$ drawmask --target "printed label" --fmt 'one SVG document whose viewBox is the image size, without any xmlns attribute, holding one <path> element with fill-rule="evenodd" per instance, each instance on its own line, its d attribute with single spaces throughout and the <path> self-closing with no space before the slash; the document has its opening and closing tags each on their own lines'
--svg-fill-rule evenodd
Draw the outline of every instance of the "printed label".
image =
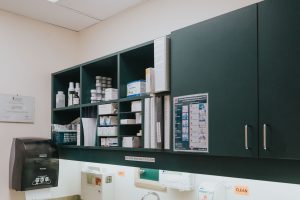
<svg viewBox="0 0 300 200">
<path fill-rule="evenodd" d="M 125 160 L 129 161 L 144 162 L 151 162 L 155 163 L 155 158 L 149 157 L 141 157 L 129 156 L 125 156 Z"/>
<path fill-rule="evenodd" d="M 248 186 L 235 186 L 234 189 L 234 193 L 238 195 L 242 195 L 247 196 L 249 195 L 249 190 Z"/>
</svg>

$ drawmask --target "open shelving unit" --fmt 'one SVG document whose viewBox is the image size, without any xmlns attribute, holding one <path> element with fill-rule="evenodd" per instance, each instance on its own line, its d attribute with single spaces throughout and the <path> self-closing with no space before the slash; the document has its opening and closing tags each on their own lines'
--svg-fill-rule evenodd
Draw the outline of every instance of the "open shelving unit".
<svg viewBox="0 0 300 200">
<path fill-rule="evenodd" d="M 154 66 L 154 41 L 151 41 L 126 50 L 84 63 L 68 69 L 61 71 L 52 74 L 52 124 L 68 124 L 78 117 L 83 118 L 97 118 L 97 128 L 95 133 L 96 141 L 94 148 L 105 149 L 129 149 L 122 147 L 122 138 L 128 136 L 136 136 L 141 129 L 143 133 L 144 125 L 143 119 L 144 99 L 150 95 L 127 97 L 127 83 L 138 80 L 145 80 L 145 69 Z M 96 76 L 112 77 L 112 88 L 118 89 L 118 99 L 107 101 L 102 100 L 95 103 L 91 103 L 91 90 L 96 88 Z M 58 91 L 63 91 L 66 97 L 66 106 L 67 103 L 68 82 L 80 82 L 80 104 L 78 105 L 60 108 L 55 108 L 55 97 Z M 116 103 L 118 107 L 118 113 L 99 115 L 99 105 L 108 104 L 112 103 Z M 117 136 L 98 136 L 98 127 L 117 127 Z M 117 116 L 117 124 L 109 126 L 101 126 L 99 120 L 100 116 Z M 101 146 L 100 139 L 104 137 L 109 138 L 113 137 L 118 138 L 118 147 L 107 147 Z M 135 119 L 135 113 L 141 113 L 142 117 L 142 122 L 137 124 L 121 124 L 120 119 Z M 81 120 L 80 132 L 81 136 L 80 146 L 68 145 L 62 145 L 59 147 L 76 148 L 80 147 L 85 148 L 89 148 L 84 146 L 84 132 Z M 131 112 L 131 101 L 142 101 L 142 111 Z M 137 136 L 140 137 L 141 145 L 139 149 L 143 149 L 143 136 Z"/>
<path fill-rule="evenodd" d="M 294 1 L 287 2 L 278 0 L 271 0 L 234 11 L 171 33 L 171 97 L 206 92 L 210 93 L 209 102 L 210 152 L 205 154 L 186 152 L 177 152 L 172 150 L 136 148 L 110 147 L 92 146 L 86 147 L 81 140 L 81 146 L 67 145 L 58 146 L 60 158 L 65 159 L 149 168 L 197 173 L 291 183 L 300 183 L 299 163 L 300 151 L 296 144 L 299 137 L 297 123 L 290 124 L 291 118 L 298 119 L 298 112 L 289 113 L 288 117 L 282 118 L 280 114 L 299 107 L 298 99 L 293 90 L 297 87 L 288 85 L 284 75 L 296 83 L 298 79 L 293 67 L 298 66 L 299 60 L 294 52 L 299 42 L 297 24 L 299 20 L 297 8 L 300 2 Z M 119 107 L 118 115 L 118 138 L 120 142 L 124 136 L 133 135 L 139 129 L 144 129 L 144 121 L 139 125 L 121 125 L 119 119 L 136 115 L 128 109 L 131 101 L 140 100 L 144 103 L 145 96 L 137 97 L 127 97 L 126 90 L 127 83 L 145 78 L 145 69 L 154 65 L 154 42 L 150 41 L 132 48 L 101 58 L 52 74 L 52 123 L 69 123 L 78 117 L 98 117 L 98 105 L 110 103 L 117 103 Z M 271 105 L 276 105 L 286 96 L 294 98 L 285 98 L 289 102 L 288 106 L 282 106 L 275 110 L 278 118 L 271 114 L 272 120 L 280 120 L 277 126 L 285 130 L 278 134 L 270 134 L 281 138 L 274 140 L 277 148 L 262 149 L 261 139 L 255 138 L 252 148 L 244 148 L 244 127 L 245 123 L 241 116 L 248 116 L 243 119 L 254 119 L 254 124 L 248 132 L 257 131 L 256 137 L 260 133 L 258 129 L 263 130 L 258 124 L 258 115 L 253 112 L 258 110 L 255 104 L 265 98 L 266 102 Z M 113 77 L 112 86 L 118 89 L 118 99 L 106 102 L 90 103 L 90 90 L 94 88 L 96 75 Z M 81 86 L 81 104 L 76 106 L 61 108 L 55 108 L 55 93 L 62 90 L 66 95 L 69 81 L 80 82 Z M 263 94 L 264 98 L 256 96 L 263 90 L 255 85 L 259 82 L 263 83 L 268 91 L 275 86 L 288 88 L 283 96 L 280 90 L 272 92 L 280 98 L 275 98 L 267 93 Z M 153 162 L 139 162 L 125 157 L 152 158 Z M 262 113 L 267 114 L 277 106 L 271 106 Z M 237 126 L 231 126 L 232 121 L 238 121 Z M 236 108 L 249 108 L 249 112 Z M 283 54 L 281 49 L 288 49 L 287 53 Z M 83 139 L 83 131 L 81 126 L 81 138 Z M 275 22 L 272 26 L 264 26 Z M 171 125 L 172 121 L 172 106 L 171 108 Z M 271 58 L 277 58 L 276 63 Z M 258 158 L 258 153 L 263 155 Z M 252 153 L 255 148 L 257 152 Z"/>
<path fill-rule="evenodd" d="M 79 65 L 68 69 L 52 74 L 52 99 L 51 97 L 52 123 L 55 124 L 67 124 L 69 123 L 80 116 L 80 110 L 81 106 L 79 105 L 75 105 L 67 107 L 59 108 L 55 108 L 56 96 L 57 92 L 59 91 L 63 91 L 66 97 L 66 101 L 65 103 L 67 106 L 67 100 L 68 86 L 69 82 L 80 82 L 80 67 Z"/>
</svg>

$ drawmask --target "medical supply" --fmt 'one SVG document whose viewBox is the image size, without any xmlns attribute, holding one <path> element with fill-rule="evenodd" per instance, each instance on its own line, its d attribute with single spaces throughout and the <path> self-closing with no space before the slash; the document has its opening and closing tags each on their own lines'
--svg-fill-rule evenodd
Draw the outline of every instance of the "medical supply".
<svg viewBox="0 0 300 200">
<path fill-rule="evenodd" d="M 91 103 L 96 103 L 97 101 L 97 97 L 91 97 Z"/>
<path fill-rule="evenodd" d="M 136 124 L 136 119 L 121 119 L 120 122 L 120 124 Z"/>
<path fill-rule="evenodd" d="M 114 147 L 118 146 L 118 138 L 116 137 L 108 137 L 110 138 L 101 137 L 100 140 L 100 145 L 106 147 Z"/>
<path fill-rule="evenodd" d="M 142 103 L 139 99 L 139 101 L 132 101 L 131 104 L 131 112 L 138 112 L 142 111 Z"/>
<path fill-rule="evenodd" d="M 95 76 L 96 82 L 95 87 L 96 85 L 95 91 L 90 94 L 95 96 L 93 97 L 97 97 L 96 98 L 95 102 L 104 101 L 104 100 L 106 101 L 113 100 L 118 98 L 118 92 L 114 93 L 116 92 L 113 90 L 118 90 L 112 88 L 112 78 L 110 77 L 99 76 Z M 112 89 L 108 91 L 107 96 L 105 90 L 108 89 Z"/>
<path fill-rule="evenodd" d="M 140 131 L 135 135 L 138 136 L 142 136 L 142 130 L 138 130 Z"/>
<path fill-rule="evenodd" d="M 77 92 L 79 97 L 80 97 L 80 83 L 76 82 L 75 86 L 76 84 L 75 88 L 75 92 Z"/>
<path fill-rule="evenodd" d="M 161 92 L 170 91 L 170 50 L 169 52 L 170 46 L 170 39 L 165 36 L 154 40 L 154 67 L 155 65 L 154 73 L 154 88 L 156 93 Z"/>
<path fill-rule="evenodd" d="M 112 104 L 107 104 L 99 105 L 98 108 L 98 115 L 116 114 L 118 110 L 118 104 L 116 103 L 110 103 Z"/>
<path fill-rule="evenodd" d="M 91 92 L 91 97 L 97 97 L 97 90 L 96 89 L 92 89 Z"/>
<path fill-rule="evenodd" d="M 141 147 L 140 137 L 136 137 L 134 136 L 132 137 L 123 137 L 122 143 L 122 147 L 131 148 L 137 148 Z"/>
<path fill-rule="evenodd" d="M 154 93 L 155 85 L 154 79 L 154 75 L 155 73 L 154 68 L 148 68 L 145 70 L 146 74 L 146 93 Z"/>
<path fill-rule="evenodd" d="M 136 124 L 141 124 L 142 122 L 142 114 L 140 113 L 135 113 L 136 120 L 135 118 L 136 122 Z"/>
<path fill-rule="evenodd" d="M 118 123 L 117 116 L 100 116 L 99 121 L 100 126 L 108 126 L 117 125 Z"/>
<path fill-rule="evenodd" d="M 58 91 L 58 93 L 56 95 L 56 108 L 66 107 L 65 106 L 65 96 L 63 92 L 64 91 Z"/>
<path fill-rule="evenodd" d="M 80 102 L 80 90 L 79 83 L 76 83 L 75 91 L 73 99 L 73 105 L 78 105 Z"/>
<path fill-rule="evenodd" d="M 73 100 L 75 92 L 74 83 L 75 82 L 69 82 L 68 95 L 68 106 L 72 106 L 73 104 Z"/>
<path fill-rule="evenodd" d="M 138 81 L 134 81 L 127 84 L 127 96 L 139 96 L 145 94 L 146 90 L 146 84 L 145 80 L 136 80 Z"/>
<path fill-rule="evenodd" d="M 95 89 L 91 89 L 91 103 L 96 103 L 97 101 L 97 90 Z"/>
<path fill-rule="evenodd" d="M 108 101 L 118 99 L 118 89 L 111 88 L 107 88 L 106 90 L 105 88 L 105 101 Z"/>
<path fill-rule="evenodd" d="M 117 127 L 115 126 L 111 127 L 98 127 L 97 135 L 100 136 L 117 136 L 118 134 Z"/>
</svg>

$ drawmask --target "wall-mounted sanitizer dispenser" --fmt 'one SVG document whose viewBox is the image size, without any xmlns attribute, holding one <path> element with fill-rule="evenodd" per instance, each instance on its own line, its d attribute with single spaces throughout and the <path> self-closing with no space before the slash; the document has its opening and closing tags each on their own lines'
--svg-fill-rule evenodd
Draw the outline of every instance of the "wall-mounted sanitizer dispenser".
<svg viewBox="0 0 300 200">
<path fill-rule="evenodd" d="M 22 191 L 38 189 L 44 188 L 55 187 L 58 185 L 59 159 L 57 148 L 50 142 L 52 141 L 48 139 L 34 138 L 15 138 L 13 140 L 10 157 L 10 176 L 9 183 L 10 189 L 13 189 L 17 191 Z"/>
<path fill-rule="evenodd" d="M 90 166 L 86 165 L 82 170 L 81 175 L 81 196 L 82 200 L 113 200 L 115 191 L 114 188 L 115 188 L 115 184 L 114 175 L 111 173 L 103 173 L 99 167 Z"/>
<path fill-rule="evenodd" d="M 200 184 L 198 191 L 198 200 L 226 200 L 227 198 L 226 186 L 222 183 L 216 182 L 204 182 Z"/>
</svg>

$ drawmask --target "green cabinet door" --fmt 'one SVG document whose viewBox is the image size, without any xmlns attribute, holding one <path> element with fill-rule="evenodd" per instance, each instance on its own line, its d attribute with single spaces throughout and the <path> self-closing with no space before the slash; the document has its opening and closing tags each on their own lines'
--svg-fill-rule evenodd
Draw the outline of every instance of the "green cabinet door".
<svg viewBox="0 0 300 200">
<path fill-rule="evenodd" d="M 171 33 L 171 93 L 172 97 L 201 93 L 208 93 L 209 107 L 209 155 L 229 156 L 256 157 L 258 154 L 258 135 L 257 118 L 258 114 L 257 83 L 257 6 L 253 5 L 188 27 Z M 246 136 L 245 138 L 245 125 L 248 125 L 248 143 L 249 149 L 245 148 Z"/>
<path fill-rule="evenodd" d="M 300 159 L 300 0 L 267 0 L 259 4 L 258 10 L 259 22 L 259 33 L 258 37 L 259 41 L 259 129 L 260 138 L 259 147 L 261 157 L 292 159 Z"/>
</svg>

